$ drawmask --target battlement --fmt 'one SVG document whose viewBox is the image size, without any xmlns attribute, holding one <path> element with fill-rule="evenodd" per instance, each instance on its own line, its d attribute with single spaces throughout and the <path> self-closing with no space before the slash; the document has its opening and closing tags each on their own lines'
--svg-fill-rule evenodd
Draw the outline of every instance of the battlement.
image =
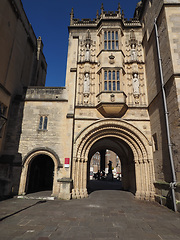
<svg viewBox="0 0 180 240">
<path fill-rule="evenodd" d="M 97 9 L 96 18 L 92 20 L 92 19 L 87 18 L 83 19 L 74 18 L 74 12 L 73 8 L 72 8 L 70 16 L 70 27 L 78 27 L 82 26 L 85 27 L 91 27 L 89 26 L 95 27 L 103 20 L 121 20 L 124 25 L 127 26 L 141 26 L 141 25 L 138 18 L 136 17 L 129 20 L 128 21 L 125 17 L 124 19 L 124 12 L 125 11 L 121 10 L 120 4 L 118 4 L 118 11 L 104 11 L 104 8 L 102 3 L 101 9 L 101 13 L 100 15 Z"/>
<path fill-rule="evenodd" d="M 74 26 L 79 25 L 77 26 L 84 25 L 96 25 L 97 23 L 97 19 L 92 19 L 94 20 L 88 19 L 81 19 L 83 20 L 77 19 L 73 19 L 73 24 L 70 25 L 72 26 L 73 25 Z"/>
</svg>

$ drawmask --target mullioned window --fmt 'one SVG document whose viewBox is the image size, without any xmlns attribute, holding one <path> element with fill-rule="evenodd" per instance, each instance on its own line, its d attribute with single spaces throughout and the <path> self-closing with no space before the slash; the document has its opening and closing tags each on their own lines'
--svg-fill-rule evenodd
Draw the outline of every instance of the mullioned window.
<svg viewBox="0 0 180 240">
<path fill-rule="evenodd" d="M 120 74 L 119 70 L 105 70 L 104 73 L 104 90 L 107 91 L 120 91 Z"/>
<path fill-rule="evenodd" d="M 118 32 L 119 31 L 105 31 L 104 34 L 104 49 L 107 50 L 118 50 L 119 48 Z"/>
</svg>

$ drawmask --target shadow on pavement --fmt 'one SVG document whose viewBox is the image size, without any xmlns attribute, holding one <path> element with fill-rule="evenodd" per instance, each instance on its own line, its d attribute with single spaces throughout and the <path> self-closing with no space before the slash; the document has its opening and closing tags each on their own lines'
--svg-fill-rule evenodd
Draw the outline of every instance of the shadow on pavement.
<svg viewBox="0 0 180 240">
<path fill-rule="evenodd" d="M 113 181 L 101 180 L 90 180 L 88 183 L 88 187 L 87 185 L 88 190 L 88 194 L 90 194 L 95 191 L 104 190 L 123 190 L 122 186 L 122 182 L 115 179 Z"/>
</svg>

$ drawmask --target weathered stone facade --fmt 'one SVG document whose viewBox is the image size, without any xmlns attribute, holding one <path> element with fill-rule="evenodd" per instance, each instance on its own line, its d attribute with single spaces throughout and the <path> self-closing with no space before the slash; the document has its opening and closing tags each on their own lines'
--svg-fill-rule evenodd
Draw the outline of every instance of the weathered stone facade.
<svg viewBox="0 0 180 240">
<path fill-rule="evenodd" d="M 40 157 L 44 157 L 44 162 L 51 168 L 49 158 L 53 164 L 53 179 L 52 187 L 48 184 L 47 189 L 52 189 L 52 195 L 56 197 L 66 199 L 87 197 L 90 165 L 91 158 L 97 151 L 102 152 L 108 149 L 116 153 L 122 162 L 122 181 L 124 189 L 133 192 L 138 199 L 155 200 L 168 205 L 171 198 L 171 191 L 170 186 L 176 186 L 175 190 L 177 203 L 180 199 L 179 189 L 180 173 L 180 162 L 178 154 L 179 138 L 179 57 L 179 28 L 180 0 L 158 1 L 147 0 L 138 2 L 134 18 L 128 21 L 124 16 L 119 4 L 117 12 L 105 12 L 102 4 L 101 13 L 97 13 L 95 20 L 85 19 L 81 20 L 75 19 L 72 9 L 69 30 L 69 42 L 65 88 L 27 87 L 17 109 L 22 109 L 19 121 L 21 122 L 17 154 L 22 162 L 22 169 L 19 190 L 19 195 L 23 195 L 31 191 L 30 184 L 32 178 L 31 169 L 38 173 L 34 178 L 41 191 L 42 185 L 38 178 L 40 169 L 34 163 L 42 161 Z M 171 144 L 173 159 L 177 181 L 172 177 L 172 165 L 170 161 L 162 93 L 160 69 L 160 61 L 161 61 L 168 111 Z M 161 60 L 158 58 L 154 22 L 155 18 L 158 31 L 158 39 L 160 46 Z M 14 148 L 9 141 L 6 146 L 9 150 Z M 18 178 L 13 184 L 19 185 Z"/>
<path fill-rule="evenodd" d="M 2 0 L 0 3 L 0 29 L 1 33 L 0 38 L 0 53 L 1 51 L 0 62 L 1 67 L 0 70 L 0 197 L 13 194 L 13 192 L 17 193 L 19 185 L 19 178 L 21 170 L 22 159 L 18 153 L 19 139 L 21 133 L 21 129 L 23 106 L 20 101 L 25 87 L 32 86 L 44 86 L 45 84 L 47 63 L 43 54 L 43 44 L 40 36 L 37 40 L 32 27 L 27 18 L 20 0 Z"/>
<path fill-rule="evenodd" d="M 180 180 L 179 172 L 180 160 L 178 154 L 180 140 L 179 123 L 179 49 L 178 51 L 179 28 L 180 1 L 175 1 L 168 0 L 164 1 L 144 1 L 143 8 L 140 19 L 142 23 L 143 43 L 146 62 L 146 71 L 147 83 L 148 99 L 149 113 L 151 126 L 152 136 L 155 136 L 157 143 L 153 155 L 155 170 L 156 199 L 161 202 L 166 202 L 170 191 L 169 182 L 173 182 L 172 171 L 168 148 L 166 127 L 165 126 L 165 114 L 163 105 L 162 90 L 160 78 L 160 74 L 158 61 L 157 48 L 155 40 L 156 36 L 155 37 L 154 22 L 151 20 L 157 18 L 158 38 L 159 42 L 163 76 L 164 80 L 164 86 L 166 94 L 167 107 L 168 113 L 171 145 L 176 178 L 178 183 Z M 176 200 L 180 201 L 179 188 L 179 184 L 177 184 L 176 193 Z"/>
</svg>

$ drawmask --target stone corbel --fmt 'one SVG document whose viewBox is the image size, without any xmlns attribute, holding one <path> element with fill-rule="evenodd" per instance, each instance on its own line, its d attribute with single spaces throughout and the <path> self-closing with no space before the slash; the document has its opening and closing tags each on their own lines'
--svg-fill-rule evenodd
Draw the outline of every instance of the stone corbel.
<svg viewBox="0 0 180 240">
<path fill-rule="evenodd" d="M 109 57 L 109 62 L 110 64 L 114 64 L 115 62 L 115 57 L 112 53 Z"/>
<path fill-rule="evenodd" d="M 139 104 L 139 102 L 140 94 L 133 94 L 135 100 L 135 104 Z"/>
</svg>

